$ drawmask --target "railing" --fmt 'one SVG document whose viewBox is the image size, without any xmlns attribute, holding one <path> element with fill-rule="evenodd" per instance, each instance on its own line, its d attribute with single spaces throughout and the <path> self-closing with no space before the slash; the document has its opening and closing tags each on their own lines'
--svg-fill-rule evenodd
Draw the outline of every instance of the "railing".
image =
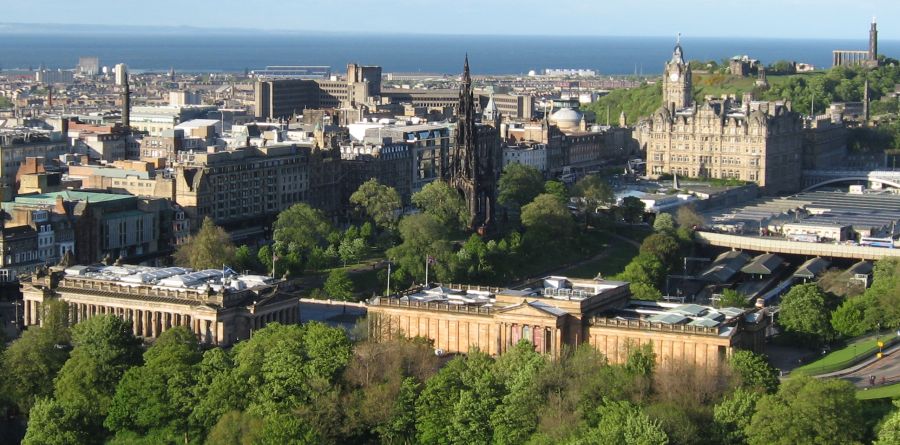
<svg viewBox="0 0 900 445">
<path fill-rule="evenodd" d="M 380 306 L 404 308 L 460 313 L 491 316 L 493 312 L 491 308 L 479 306 L 465 305 L 459 305 L 443 303 L 424 302 L 412 301 L 401 301 L 395 298 L 378 298 L 369 303 L 372 306 Z"/>
<path fill-rule="evenodd" d="M 720 326 L 714 327 L 695 326 L 680 324 L 675 325 L 663 323 L 656 323 L 640 320 L 624 320 L 615 318 L 597 317 L 592 317 L 590 326 L 623 328 L 628 329 L 657 331 L 679 333 L 715 336 L 719 336 L 720 330 Z"/>
</svg>

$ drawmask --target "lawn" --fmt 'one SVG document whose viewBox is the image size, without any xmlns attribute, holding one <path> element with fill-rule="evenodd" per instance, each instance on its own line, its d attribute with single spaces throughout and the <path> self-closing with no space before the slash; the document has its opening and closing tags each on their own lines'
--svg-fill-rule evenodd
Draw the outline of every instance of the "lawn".
<svg viewBox="0 0 900 445">
<path fill-rule="evenodd" d="M 865 400 L 887 398 L 895 399 L 900 398 L 900 383 L 889 385 L 867 390 L 858 390 L 856 393 L 856 399 Z"/>
<path fill-rule="evenodd" d="M 871 356 L 878 351 L 877 340 L 877 335 L 873 335 L 856 340 L 850 343 L 846 347 L 831 352 L 820 359 L 795 369 L 791 372 L 810 375 L 823 374 L 836 371 L 853 365 L 866 358 Z M 881 339 L 886 341 L 893 336 L 882 335 Z"/>
<path fill-rule="evenodd" d="M 611 237 L 607 237 L 606 244 L 602 257 L 588 261 L 565 271 L 565 274 L 574 278 L 594 278 L 599 272 L 603 277 L 608 277 L 622 272 L 631 259 L 638 254 L 638 249 L 632 245 L 616 238 Z"/>
</svg>

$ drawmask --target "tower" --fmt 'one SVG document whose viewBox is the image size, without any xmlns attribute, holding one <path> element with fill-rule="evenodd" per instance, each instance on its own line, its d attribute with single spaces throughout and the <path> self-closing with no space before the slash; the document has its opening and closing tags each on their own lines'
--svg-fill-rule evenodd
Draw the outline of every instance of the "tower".
<svg viewBox="0 0 900 445">
<path fill-rule="evenodd" d="M 126 70 L 123 77 L 124 82 L 123 89 L 123 100 L 122 119 L 122 123 L 126 130 L 130 130 L 130 112 L 131 102 L 130 98 L 131 94 L 130 92 L 129 77 Z"/>
<path fill-rule="evenodd" d="M 869 62 L 874 65 L 877 65 L 878 45 L 878 35 L 876 19 L 874 16 L 870 28 L 869 36 L 868 59 Z"/>
<path fill-rule="evenodd" d="M 495 102 L 493 93 L 491 92 L 489 100 L 483 111 L 482 116 L 482 122 L 491 125 L 495 127 L 499 127 L 500 118 L 500 114 Z"/>
<path fill-rule="evenodd" d="M 689 65 L 684 61 L 683 50 L 680 44 L 680 33 L 673 51 L 672 59 L 665 64 L 663 83 L 663 104 L 665 107 L 679 109 L 687 107 L 692 104 L 692 74 Z"/>
<path fill-rule="evenodd" d="M 499 137 L 499 128 L 476 124 L 475 105 L 468 60 L 466 56 L 459 96 L 459 104 L 457 108 L 457 124 L 455 134 L 455 143 L 452 150 L 449 169 L 445 176 L 451 186 L 462 194 L 469 214 L 468 227 L 483 233 L 489 230 L 494 220 L 497 184 L 502 163 L 502 154 Z"/>
</svg>

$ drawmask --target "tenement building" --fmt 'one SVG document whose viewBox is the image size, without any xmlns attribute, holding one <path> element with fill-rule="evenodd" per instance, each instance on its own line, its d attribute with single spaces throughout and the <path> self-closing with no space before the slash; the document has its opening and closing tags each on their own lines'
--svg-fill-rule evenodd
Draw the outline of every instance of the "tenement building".
<svg viewBox="0 0 900 445">
<path fill-rule="evenodd" d="M 587 343 L 606 355 L 611 362 L 623 363 L 633 347 L 650 343 L 660 364 L 684 362 L 703 367 L 719 367 L 737 347 L 760 351 L 764 346 L 765 329 L 768 319 L 757 309 L 724 308 L 719 309 L 691 304 L 677 304 L 630 300 L 629 283 L 603 280 L 583 280 L 550 276 L 516 289 L 505 289 L 451 284 L 426 288 L 415 288 L 402 293 L 373 299 L 368 304 L 369 338 L 385 339 L 398 334 L 410 337 L 423 337 L 433 341 L 434 347 L 448 353 L 466 353 L 474 347 L 493 355 L 502 354 L 522 340 L 532 343 L 538 352 L 559 356 L 563 349 Z"/>
<path fill-rule="evenodd" d="M 699 178 L 733 179 L 757 183 L 769 194 L 798 191 L 801 183 L 799 173 L 802 163 L 803 123 L 800 114 L 792 111 L 790 102 L 769 102 L 753 101 L 749 94 L 739 102 L 733 97 L 718 99 L 707 98 L 701 105 L 692 101 L 690 69 L 683 57 L 681 46 L 677 44 L 671 61 L 667 64 L 663 92 L 664 104 L 647 119 L 638 124 L 637 137 L 646 154 L 648 175 L 655 177 L 668 174 Z"/>
<path fill-rule="evenodd" d="M 22 285 L 24 308 L 24 322 L 26 326 L 41 324 L 41 307 L 50 300 L 59 300 L 68 304 L 70 321 L 76 323 L 101 314 L 112 314 L 130 322 L 134 335 L 153 340 L 167 330 L 179 326 L 185 326 L 197 335 L 201 343 L 224 346 L 250 337 L 253 332 L 273 322 L 296 324 L 299 320 L 299 298 L 289 283 L 263 276 L 239 275 L 227 270 L 209 270 L 195 271 L 179 267 L 159 268 L 132 266 L 72 266 L 62 270 L 41 271 Z"/>
</svg>

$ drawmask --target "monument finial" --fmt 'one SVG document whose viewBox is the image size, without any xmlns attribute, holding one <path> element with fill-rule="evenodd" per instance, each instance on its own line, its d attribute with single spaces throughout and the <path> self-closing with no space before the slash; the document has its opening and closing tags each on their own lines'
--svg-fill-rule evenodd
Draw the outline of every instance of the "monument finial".
<svg viewBox="0 0 900 445">
<path fill-rule="evenodd" d="M 680 45 L 681 32 L 677 32 L 676 35 L 676 44 L 679 45 Z"/>
</svg>

